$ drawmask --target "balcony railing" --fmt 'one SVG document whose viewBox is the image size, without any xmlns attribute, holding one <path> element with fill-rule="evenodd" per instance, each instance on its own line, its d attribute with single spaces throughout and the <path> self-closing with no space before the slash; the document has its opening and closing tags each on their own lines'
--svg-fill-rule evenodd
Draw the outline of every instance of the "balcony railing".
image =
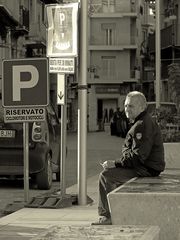
<svg viewBox="0 0 180 240">
<path fill-rule="evenodd" d="M 172 62 L 172 59 L 166 59 L 168 60 L 164 59 L 164 61 L 162 58 L 161 63 L 161 80 L 167 79 L 169 78 L 168 67 Z M 144 71 L 143 76 L 143 81 L 146 82 L 150 82 L 155 81 L 155 63 L 154 66 L 148 68 L 151 69 L 151 72 L 150 70 L 148 71 Z M 174 58 L 173 63 L 177 63 L 180 64 L 180 60 L 179 59 L 175 59 Z M 146 67 L 147 70 L 148 67 Z"/>
<path fill-rule="evenodd" d="M 98 34 L 91 34 L 90 42 L 89 45 L 96 46 L 107 46 L 107 48 L 111 46 L 117 46 L 118 49 L 119 46 L 130 45 L 136 45 L 137 40 L 136 37 L 137 36 L 130 36 L 129 42 L 126 38 L 126 41 L 122 42 L 119 41 L 123 41 L 119 38 L 118 39 L 118 35 L 117 38 L 112 40 L 112 44 L 109 44 L 109 45 L 102 41 L 104 40 L 102 38 L 98 38 L 97 35 Z"/>
<path fill-rule="evenodd" d="M 106 1 L 90 0 L 89 7 L 89 14 L 91 15 L 101 13 L 135 13 L 135 7 L 133 3 L 132 5 L 130 0 L 122 0 L 121 3 L 116 2 L 112 0 L 110 1 Z"/>
<path fill-rule="evenodd" d="M 101 68 L 101 66 L 92 66 L 88 69 L 88 73 L 89 79 L 90 81 L 99 82 L 115 82 L 113 83 L 123 82 L 120 79 L 120 72 L 119 74 L 113 69 L 109 70 L 107 74 L 107 69 Z M 134 81 L 136 78 L 136 71 L 134 69 L 130 69 L 130 79 L 129 79 L 128 75 L 126 80 L 128 79 Z"/>
<path fill-rule="evenodd" d="M 175 26 L 173 25 L 172 25 L 168 26 L 168 27 L 161 30 L 161 48 L 166 48 L 173 45 L 176 45 L 176 34 L 179 34 L 174 30 Z M 149 36 L 149 42 L 148 44 L 150 52 L 155 52 L 155 34 Z M 179 25 L 178 27 L 176 27 L 177 30 L 179 26 L 180 27 Z"/>
</svg>

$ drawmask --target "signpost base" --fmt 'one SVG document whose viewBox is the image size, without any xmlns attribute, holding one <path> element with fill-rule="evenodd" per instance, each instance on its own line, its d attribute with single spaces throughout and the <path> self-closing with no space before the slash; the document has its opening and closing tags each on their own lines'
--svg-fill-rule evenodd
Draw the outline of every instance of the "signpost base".
<svg viewBox="0 0 180 240">
<path fill-rule="evenodd" d="M 72 206 L 72 200 L 71 195 L 66 194 L 63 196 L 62 196 L 58 194 L 52 194 L 48 196 L 41 196 L 33 197 L 25 206 L 25 207 L 36 208 L 51 208 L 56 209 L 70 207 Z"/>
<path fill-rule="evenodd" d="M 74 205 L 78 205 L 78 194 L 66 194 L 63 196 L 59 195 L 60 191 L 56 191 L 56 192 L 49 194 L 46 193 L 46 194 L 36 196 L 31 198 L 28 203 L 23 201 L 17 200 L 19 201 L 14 201 L 13 203 L 7 204 L 7 205 L 3 211 L 2 213 L 5 215 L 10 214 L 19 210 L 25 207 L 30 208 L 46 208 L 57 209 L 71 207 Z M 87 198 L 87 204 L 91 204 L 93 203 L 93 199 L 91 199 L 88 195 Z"/>
</svg>

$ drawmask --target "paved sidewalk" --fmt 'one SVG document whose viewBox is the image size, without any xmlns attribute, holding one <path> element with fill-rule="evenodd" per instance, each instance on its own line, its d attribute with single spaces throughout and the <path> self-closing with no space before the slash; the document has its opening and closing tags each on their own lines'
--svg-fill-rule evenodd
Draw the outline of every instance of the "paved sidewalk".
<svg viewBox="0 0 180 240">
<path fill-rule="evenodd" d="M 6 216 L 0 219 L 0 239 L 9 239 L 7 240 L 15 239 L 19 240 L 20 239 L 31 239 L 41 234 L 48 229 L 55 226 L 66 225 L 70 226 L 71 225 L 77 225 L 81 226 L 86 225 L 90 225 L 92 221 L 96 221 L 98 217 L 97 212 L 97 187 L 98 175 L 95 176 L 88 179 L 88 196 L 93 199 L 93 203 L 83 206 L 73 206 L 68 208 L 58 209 L 33 208 L 24 208 L 12 214 Z M 67 189 L 67 193 L 77 193 L 77 184 Z"/>
<path fill-rule="evenodd" d="M 88 133 L 87 160 L 89 165 L 88 169 L 87 188 L 87 194 L 92 200 L 93 198 L 93 203 L 84 206 L 74 205 L 71 207 L 60 209 L 32 208 L 24 208 L 16 212 L 1 218 L 0 219 L 0 240 L 13 240 L 18 239 L 16 240 L 37 239 L 46 239 L 37 237 L 55 226 L 68 225 L 90 226 L 90 224 L 98 219 L 97 210 L 98 192 L 97 194 L 98 180 L 98 174 L 101 168 L 100 168 L 98 160 L 105 159 L 116 157 L 118 157 L 121 147 L 122 139 L 112 136 L 106 132 Z M 66 191 L 67 194 L 78 194 L 77 183 L 72 186 L 67 188 Z M 68 138 L 70 150 L 75 148 L 76 141 L 75 136 L 72 138 Z M 95 175 L 93 177 L 93 171 Z M 56 240 L 52 238 L 48 239 Z M 91 163 L 94 161 L 94 164 Z"/>
</svg>

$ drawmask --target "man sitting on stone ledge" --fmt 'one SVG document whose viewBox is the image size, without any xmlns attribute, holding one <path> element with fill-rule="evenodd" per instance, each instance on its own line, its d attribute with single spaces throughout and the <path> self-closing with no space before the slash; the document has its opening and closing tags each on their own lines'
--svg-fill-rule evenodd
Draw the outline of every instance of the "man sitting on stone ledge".
<svg viewBox="0 0 180 240">
<path fill-rule="evenodd" d="M 147 111 L 147 104 L 145 96 L 140 92 L 134 91 L 129 93 L 126 97 L 125 104 L 124 106 L 126 115 L 132 124 L 132 125 L 126 136 L 124 144 L 122 148 L 122 158 L 115 160 L 107 160 L 102 163 L 103 170 L 100 174 L 99 179 L 99 198 L 98 213 L 100 217 L 98 222 L 92 223 L 92 225 L 106 225 L 111 224 L 111 218 L 107 198 L 107 194 L 113 190 L 127 181 L 134 177 L 154 177 L 159 175 L 165 168 L 164 154 L 164 150 L 162 138 L 160 129 L 158 125 L 151 117 Z"/>
</svg>

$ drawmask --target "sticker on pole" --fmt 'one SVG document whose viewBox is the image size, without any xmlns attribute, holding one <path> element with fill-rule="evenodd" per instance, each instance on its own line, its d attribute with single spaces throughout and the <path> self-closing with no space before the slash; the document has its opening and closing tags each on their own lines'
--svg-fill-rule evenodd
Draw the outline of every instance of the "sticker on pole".
<svg viewBox="0 0 180 240">
<path fill-rule="evenodd" d="M 8 123 L 9 122 L 30 122 L 41 121 L 45 121 L 46 117 L 45 111 L 46 112 L 45 108 L 4 108 L 4 122 Z"/>
<path fill-rule="evenodd" d="M 78 14 L 78 3 L 70 3 L 68 4 L 60 4 L 48 5 L 46 6 L 47 14 L 48 25 L 47 38 L 47 57 L 73 56 L 77 56 L 77 44 L 78 34 L 77 30 Z"/>
</svg>

